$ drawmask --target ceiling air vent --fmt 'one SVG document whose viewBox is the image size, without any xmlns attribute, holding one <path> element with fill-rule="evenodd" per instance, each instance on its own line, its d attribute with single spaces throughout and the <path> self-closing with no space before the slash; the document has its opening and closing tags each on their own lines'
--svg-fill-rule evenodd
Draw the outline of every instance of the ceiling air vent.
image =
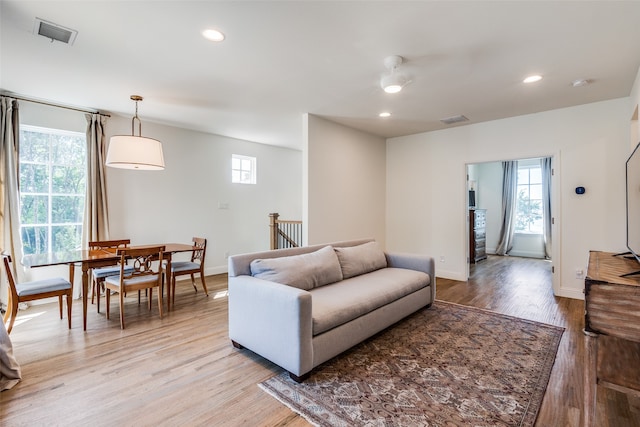
<svg viewBox="0 0 640 427">
<path fill-rule="evenodd" d="M 440 120 L 441 122 L 448 125 L 460 122 L 468 121 L 469 119 L 463 115 L 458 115 L 449 117 L 441 119 Z"/>
<path fill-rule="evenodd" d="M 37 18 L 36 17 L 34 27 L 34 34 L 36 34 L 47 38 L 51 40 L 51 42 L 55 41 L 59 41 L 63 43 L 72 45 L 74 42 L 78 31 L 63 27 L 57 24 Z"/>
</svg>

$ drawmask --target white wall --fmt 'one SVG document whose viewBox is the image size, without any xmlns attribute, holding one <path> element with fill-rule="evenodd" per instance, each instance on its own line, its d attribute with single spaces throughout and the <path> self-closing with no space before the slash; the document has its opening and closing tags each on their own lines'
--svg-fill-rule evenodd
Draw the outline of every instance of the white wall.
<svg viewBox="0 0 640 427">
<path fill-rule="evenodd" d="M 293 150 L 151 123 L 143 122 L 143 135 L 162 140 L 165 160 L 165 171 L 136 171 L 108 168 L 108 192 L 111 238 L 130 238 L 133 245 L 157 242 L 189 242 L 193 236 L 207 237 L 208 241 L 206 266 L 207 274 L 227 272 L 225 255 L 265 250 L 269 250 L 269 212 L 279 212 L 282 219 L 302 219 L 301 151 Z M 232 153 L 257 157 L 257 185 L 231 184 L 231 159 Z M 107 135 L 130 133 L 130 118 L 113 117 L 108 121 Z"/>
<path fill-rule="evenodd" d="M 640 100 L 640 68 L 639 68 L 630 96 L 631 101 L 629 105 L 628 115 L 630 122 L 630 141 L 631 151 L 640 141 L 640 120 L 638 119 Z"/>
<path fill-rule="evenodd" d="M 165 243 L 170 242 L 189 243 L 194 236 L 206 237 L 208 241 L 206 264 L 206 274 L 224 273 L 227 268 L 225 253 L 234 254 L 269 249 L 269 213 L 278 211 L 283 219 L 301 219 L 302 215 L 302 152 L 147 122 L 143 118 L 142 134 L 162 141 L 166 167 L 165 171 L 133 171 L 107 168 L 107 179 L 111 238 L 130 238 L 133 244 Z M 86 121 L 83 113 L 26 102 L 20 102 L 21 123 L 84 132 L 86 131 Z M 240 154 L 257 157 L 257 185 L 231 184 L 231 154 Z M 131 134 L 131 117 L 113 116 L 106 121 L 106 137 L 116 134 Z M 32 268 L 27 279 L 38 279 L 55 275 L 68 277 L 68 267 Z M 6 303 L 6 290 L 3 279 L 3 287 L 0 299 Z M 218 202 L 226 203 L 229 209 L 218 209 Z M 81 278 L 78 270 L 75 281 L 78 288 Z"/>
<path fill-rule="evenodd" d="M 556 183 L 558 201 L 555 233 L 561 262 L 556 268 L 559 295 L 581 298 L 584 281 L 575 277 L 575 269 L 586 269 L 589 249 L 618 251 L 624 248 L 625 237 L 624 164 L 629 152 L 629 133 L 628 97 L 608 101 L 432 132 L 390 139 L 387 143 L 387 248 L 392 250 L 427 253 L 435 256 L 437 261 L 444 256 L 444 262 L 437 262 L 437 276 L 465 281 L 466 269 L 466 201 L 465 164 L 555 155 Z M 573 190 L 579 185 L 586 187 L 588 193 L 578 197 Z"/>
<path fill-rule="evenodd" d="M 302 199 L 306 202 L 306 211 L 303 215 L 306 243 L 311 244 L 370 237 L 374 238 L 384 246 L 385 242 L 385 175 L 385 139 L 356 130 L 313 115 L 305 115 L 305 129 L 303 171 L 306 192 Z"/>
<path fill-rule="evenodd" d="M 19 105 L 20 123 L 29 125 L 78 132 L 85 134 L 87 126 L 87 121 L 84 113 L 72 110 L 61 108 L 57 108 L 37 103 L 19 100 Z"/>
</svg>

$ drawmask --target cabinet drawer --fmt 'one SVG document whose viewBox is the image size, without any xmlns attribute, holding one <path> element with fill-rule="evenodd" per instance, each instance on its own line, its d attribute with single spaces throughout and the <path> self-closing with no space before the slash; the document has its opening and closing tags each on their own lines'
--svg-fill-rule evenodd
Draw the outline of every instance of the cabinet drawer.
<svg viewBox="0 0 640 427">
<path fill-rule="evenodd" d="M 473 263 L 487 258 L 486 251 L 486 234 L 485 230 L 486 224 L 486 211 L 483 209 L 471 209 L 469 213 L 469 249 L 470 253 L 469 260 Z"/>
<path fill-rule="evenodd" d="M 474 218 L 476 222 L 480 221 L 483 222 L 486 220 L 486 215 L 484 210 L 476 210 L 474 213 Z"/>
</svg>

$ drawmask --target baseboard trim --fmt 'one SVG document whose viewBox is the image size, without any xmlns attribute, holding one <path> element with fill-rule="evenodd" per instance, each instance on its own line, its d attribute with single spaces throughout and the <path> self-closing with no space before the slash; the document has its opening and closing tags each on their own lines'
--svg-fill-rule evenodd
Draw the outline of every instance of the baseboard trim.
<svg viewBox="0 0 640 427">
<path fill-rule="evenodd" d="M 205 276 L 221 274 L 227 273 L 229 268 L 225 265 L 219 265 L 221 266 L 207 267 L 205 269 Z"/>
<path fill-rule="evenodd" d="M 554 292 L 556 296 L 561 297 L 571 298 L 573 299 L 584 300 L 584 294 L 582 289 L 577 289 L 573 288 L 573 289 L 561 287 L 557 292 Z"/>
<path fill-rule="evenodd" d="M 465 277 L 463 273 L 452 271 L 441 270 L 437 269 L 436 274 L 436 278 L 441 278 L 459 281 L 467 281 L 467 277 Z"/>
<path fill-rule="evenodd" d="M 526 251 L 512 251 L 507 255 L 517 257 L 531 258 L 540 259 L 544 259 L 545 257 L 543 253 Z"/>
</svg>

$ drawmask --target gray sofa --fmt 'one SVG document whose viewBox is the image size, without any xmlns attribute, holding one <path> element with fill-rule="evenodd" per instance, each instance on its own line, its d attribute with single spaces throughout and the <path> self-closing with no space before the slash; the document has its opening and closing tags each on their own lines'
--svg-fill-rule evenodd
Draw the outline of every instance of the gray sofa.
<svg viewBox="0 0 640 427">
<path fill-rule="evenodd" d="M 247 348 L 287 370 L 292 378 L 299 382 L 305 379 L 315 367 L 348 349 L 423 307 L 429 307 L 435 299 L 434 258 L 418 255 L 385 253 L 374 240 L 367 239 L 231 256 L 228 261 L 229 289 L 229 337 L 236 348 Z"/>
</svg>

